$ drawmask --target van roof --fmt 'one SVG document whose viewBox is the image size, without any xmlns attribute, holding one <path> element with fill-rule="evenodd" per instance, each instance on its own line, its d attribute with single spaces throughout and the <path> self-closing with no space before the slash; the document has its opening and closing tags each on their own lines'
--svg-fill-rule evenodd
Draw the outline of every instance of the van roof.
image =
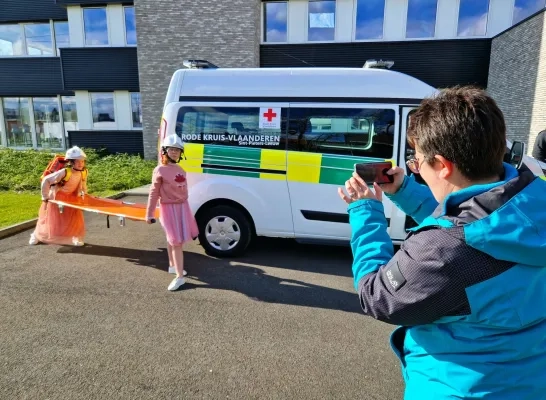
<svg viewBox="0 0 546 400">
<path fill-rule="evenodd" d="M 422 99 L 436 93 L 437 89 L 411 76 L 391 70 L 366 68 L 305 68 L 229 68 L 207 69 L 179 69 L 173 75 L 169 92 L 173 95 L 172 101 L 178 101 L 179 97 L 220 97 L 299 98 L 331 98 Z"/>
</svg>

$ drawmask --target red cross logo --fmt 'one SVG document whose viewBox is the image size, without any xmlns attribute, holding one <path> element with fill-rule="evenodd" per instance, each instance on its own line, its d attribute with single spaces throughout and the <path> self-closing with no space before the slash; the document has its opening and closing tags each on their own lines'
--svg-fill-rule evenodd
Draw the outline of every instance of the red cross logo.
<svg viewBox="0 0 546 400">
<path fill-rule="evenodd" d="M 263 116 L 267 118 L 268 122 L 271 122 L 273 118 L 275 118 L 277 115 L 277 113 L 274 113 L 272 109 L 270 108 L 267 113 L 264 113 Z"/>
</svg>

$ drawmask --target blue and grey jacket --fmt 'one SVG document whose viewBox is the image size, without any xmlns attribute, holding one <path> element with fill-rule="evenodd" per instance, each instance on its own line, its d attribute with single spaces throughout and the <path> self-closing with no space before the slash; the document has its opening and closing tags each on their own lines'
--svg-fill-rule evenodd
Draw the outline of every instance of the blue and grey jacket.
<svg viewBox="0 0 546 400">
<path fill-rule="evenodd" d="M 389 324 L 400 325 L 391 335 L 391 345 L 401 361 L 403 377 L 406 382 L 405 399 L 506 399 L 529 400 L 546 399 L 546 182 L 529 171 L 518 171 L 506 163 L 504 180 L 493 184 L 476 185 L 451 194 L 439 206 L 427 186 L 418 184 L 412 177 L 406 177 L 400 190 L 389 198 L 403 211 L 415 219 L 419 226 L 411 230 L 396 255 L 389 237 L 382 203 L 375 200 L 360 200 L 349 205 L 352 240 L 354 282 L 364 313 Z"/>
</svg>

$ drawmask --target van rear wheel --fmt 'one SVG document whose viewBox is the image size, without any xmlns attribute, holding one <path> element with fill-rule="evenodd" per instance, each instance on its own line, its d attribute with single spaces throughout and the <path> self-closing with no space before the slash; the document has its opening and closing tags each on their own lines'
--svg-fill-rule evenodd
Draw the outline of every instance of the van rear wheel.
<svg viewBox="0 0 546 400">
<path fill-rule="evenodd" d="M 233 207 L 225 205 L 221 205 L 210 208 L 200 215 L 198 219 L 199 233 L 199 240 L 207 254 L 218 257 L 232 257 L 241 255 L 245 252 L 249 245 L 252 237 L 251 227 L 247 217 L 239 210 Z"/>
</svg>

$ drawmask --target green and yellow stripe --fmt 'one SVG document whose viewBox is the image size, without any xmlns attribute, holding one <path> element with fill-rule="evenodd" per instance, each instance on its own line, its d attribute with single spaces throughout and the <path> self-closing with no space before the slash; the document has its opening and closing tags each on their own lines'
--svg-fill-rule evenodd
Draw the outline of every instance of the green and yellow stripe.
<svg viewBox="0 0 546 400">
<path fill-rule="evenodd" d="M 187 143 L 185 147 L 186 160 L 181 160 L 181 165 L 187 172 L 215 174 L 272 180 L 287 180 L 293 182 L 342 185 L 353 172 L 355 163 L 370 162 L 377 162 L 378 158 L 353 157 L 315 153 L 265 149 L 246 147 L 236 147 Z M 395 161 L 391 159 L 384 160 L 380 161 L 389 161 L 396 165 Z"/>
</svg>

